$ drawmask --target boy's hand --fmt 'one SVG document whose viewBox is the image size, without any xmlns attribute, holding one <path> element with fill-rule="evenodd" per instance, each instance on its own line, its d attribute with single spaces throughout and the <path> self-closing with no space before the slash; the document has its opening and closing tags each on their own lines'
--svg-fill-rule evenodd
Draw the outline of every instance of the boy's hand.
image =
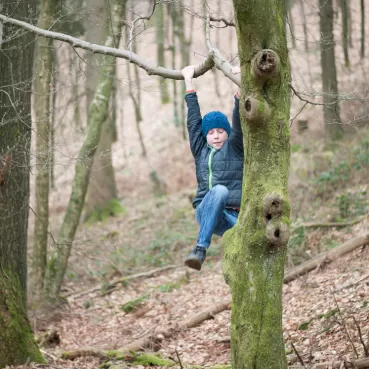
<svg viewBox="0 0 369 369">
<path fill-rule="evenodd" d="M 182 75 L 183 75 L 185 80 L 192 80 L 193 76 L 194 76 L 195 66 L 188 66 L 182 69 Z"/>
<path fill-rule="evenodd" d="M 239 66 L 235 66 L 231 68 L 231 73 L 234 74 L 239 74 L 240 72 L 240 68 Z"/>
</svg>

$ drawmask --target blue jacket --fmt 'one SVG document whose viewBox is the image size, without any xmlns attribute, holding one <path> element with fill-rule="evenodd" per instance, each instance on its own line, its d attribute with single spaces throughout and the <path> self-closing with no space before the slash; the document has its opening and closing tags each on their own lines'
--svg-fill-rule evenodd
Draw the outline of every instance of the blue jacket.
<svg viewBox="0 0 369 369">
<path fill-rule="evenodd" d="M 226 207 L 239 208 L 241 203 L 242 185 L 244 156 L 243 141 L 239 111 L 239 100 L 235 95 L 235 103 L 233 111 L 232 124 L 232 132 L 227 140 L 221 149 L 217 150 L 208 145 L 206 139 L 202 134 L 201 129 L 202 118 L 196 92 L 192 92 L 185 95 L 188 111 L 187 126 L 189 134 L 190 146 L 195 161 L 198 186 L 196 195 L 193 201 L 194 209 L 200 203 L 208 191 L 214 186 L 219 184 L 227 187 L 229 191 L 229 198 Z"/>
</svg>

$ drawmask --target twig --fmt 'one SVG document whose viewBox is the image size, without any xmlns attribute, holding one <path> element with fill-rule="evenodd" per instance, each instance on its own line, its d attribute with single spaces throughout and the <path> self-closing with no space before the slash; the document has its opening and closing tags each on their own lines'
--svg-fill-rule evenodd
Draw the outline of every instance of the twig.
<svg viewBox="0 0 369 369">
<path fill-rule="evenodd" d="M 291 341 L 291 345 L 295 353 L 298 358 L 299 361 L 304 368 L 306 368 L 305 364 L 302 358 L 292 342 Z"/>
<path fill-rule="evenodd" d="M 301 109 L 299 111 L 295 116 L 295 117 L 290 120 L 290 129 L 291 127 L 293 123 L 293 122 L 297 117 L 303 110 L 308 103 L 309 102 L 305 102 Z"/>
<path fill-rule="evenodd" d="M 206 32 L 206 38 L 207 46 L 209 51 L 209 55 L 212 55 L 214 59 L 215 65 L 223 74 L 238 86 L 240 86 L 241 82 L 241 79 L 239 75 L 236 75 L 232 73 L 232 66 L 229 62 L 229 61 L 224 58 L 219 51 L 219 50 L 213 47 L 210 40 L 210 17 L 208 12 L 207 11 Z"/>
<path fill-rule="evenodd" d="M 366 357 L 369 357 L 369 352 L 368 347 L 365 343 L 363 339 L 362 334 L 360 327 L 360 326 L 354 316 L 352 317 L 357 328 L 361 344 L 362 344 L 364 351 Z"/>
<path fill-rule="evenodd" d="M 347 329 L 345 322 L 341 313 L 341 311 L 338 304 L 334 291 L 331 289 L 336 306 L 340 317 L 341 318 L 342 324 L 347 335 L 355 353 L 357 359 L 359 357 L 358 353 L 350 335 Z"/>
<path fill-rule="evenodd" d="M 185 369 L 184 368 L 183 366 L 178 352 L 176 348 L 175 351 L 178 361 L 179 364 L 181 369 Z"/>
<path fill-rule="evenodd" d="M 227 28 L 227 26 L 230 26 L 235 27 L 235 26 L 234 22 L 227 21 L 226 19 L 222 17 L 220 18 L 216 18 L 211 16 L 209 19 L 210 21 L 219 22 L 223 22 Z"/>
</svg>

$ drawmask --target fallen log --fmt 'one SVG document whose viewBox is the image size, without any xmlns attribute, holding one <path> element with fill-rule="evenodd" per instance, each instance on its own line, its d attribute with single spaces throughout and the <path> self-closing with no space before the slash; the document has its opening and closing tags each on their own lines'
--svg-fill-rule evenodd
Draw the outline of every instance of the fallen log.
<svg viewBox="0 0 369 369">
<path fill-rule="evenodd" d="M 87 348 L 64 352 L 61 358 L 72 360 L 78 357 L 87 356 L 92 356 L 101 358 L 106 357 L 111 358 L 113 354 L 114 357 L 127 355 L 133 351 L 139 351 L 151 346 L 155 345 L 165 338 L 168 338 L 179 332 L 196 326 L 206 320 L 214 318 L 214 316 L 226 310 L 230 310 L 231 306 L 231 299 L 220 303 L 197 314 L 191 317 L 190 318 L 174 327 L 150 334 L 135 341 L 117 350 L 109 351 L 105 351 L 98 349 Z"/>
<path fill-rule="evenodd" d="M 354 225 L 369 217 L 369 213 L 367 213 L 353 220 L 345 222 L 320 222 L 312 223 L 314 222 L 308 223 L 304 223 L 296 225 L 292 228 L 301 228 L 299 227 L 308 228 L 317 228 L 338 227 L 342 227 Z"/>
<path fill-rule="evenodd" d="M 369 358 L 362 358 L 364 359 L 360 359 L 348 361 L 326 362 L 318 363 L 308 368 L 313 369 L 331 369 L 350 368 L 361 369 L 365 369 L 369 368 Z M 302 366 L 289 366 L 289 369 L 304 369 L 304 367 Z"/>
<path fill-rule="evenodd" d="M 290 270 L 292 271 L 286 271 L 284 279 L 284 283 L 288 283 L 293 280 L 306 273 L 317 268 L 326 263 L 329 263 L 350 252 L 361 246 L 363 246 L 369 242 L 369 233 L 356 237 L 353 239 L 346 242 L 335 248 L 322 253 Z"/>
<path fill-rule="evenodd" d="M 80 292 L 62 296 L 71 299 L 75 299 L 86 295 L 92 293 L 100 291 L 107 291 L 112 292 L 115 287 L 119 284 L 123 284 L 128 281 L 140 278 L 146 278 L 151 277 L 158 273 L 168 270 L 177 268 L 183 265 L 168 265 L 163 267 L 144 272 L 139 273 L 132 275 L 121 277 L 111 282 L 107 285 L 99 286 L 95 286 L 89 289 Z"/>
</svg>

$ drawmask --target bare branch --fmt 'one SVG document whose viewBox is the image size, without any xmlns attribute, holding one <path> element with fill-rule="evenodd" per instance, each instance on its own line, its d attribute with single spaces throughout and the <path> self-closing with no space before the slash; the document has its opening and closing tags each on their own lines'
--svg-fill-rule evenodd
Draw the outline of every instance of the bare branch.
<svg viewBox="0 0 369 369">
<path fill-rule="evenodd" d="M 210 19 L 209 14 L 207 11 L 206 33 L 206 40 L 210 55 L 213 55 L 215 64 L 218 69 L 222 71 L 225 76 L 227 77 L 238 86 L 242 85 L 241 84 L 241 80 L 239 75 L 236 75 L 232 73 L 232 66 L 221 54 L 219 50 L 213 47 L 212 46 L 210 39 Z"/>
<path fill-rule="evenodd" d="M 153 14 L 155 10 L 156 5 L 156 1 L 155 0 L 151 1 L 152 7 L 152 8 L 149 14 L 145 17 L 139 17 L 133 20 L 131 25 L 130 28 L 129 40 L 128 45 L 130 45 L 130 51 L 132 54 L 132 47 L 133 35 L 135 23 L 139 20 L 150 20 L 150 19 Z"/>
<path fill-rule="evenodd" d="M 74 37 L 62 33 L 45 30 L 25 22 L 8 17 L 0 13 L 0 22 L 12 24 L 20 27 L 37 35 L 69 43 L 73 48 L 81 48 L 95 53 L 113 56 L 114 57 L 125 59 L 135 64 L 146 71 L 148 75 L 155 75 L 171 79 L 180 80 L 184 80 L 181 70 L 173 70 L 158 66 L 143 59 L 135 53 L 129 51 L 90 43 Z M 204 74 L 214 66 L 213 55 L 209 55 L 202 63 L 196 66 L 194 76 L 196 78 Z"/>
<path fill-rule="evenodd" d="M 220 18 L 210 17 L 210 21 L 218 22 L 222 22 L 226 25 L 225 26 L 220 28 L 226 28 L 224 27 L 230 26 L 235 27 L 235 26 L 234 22 L 227 21 L 226 19 L 222 17 Z"/>
</svg>

